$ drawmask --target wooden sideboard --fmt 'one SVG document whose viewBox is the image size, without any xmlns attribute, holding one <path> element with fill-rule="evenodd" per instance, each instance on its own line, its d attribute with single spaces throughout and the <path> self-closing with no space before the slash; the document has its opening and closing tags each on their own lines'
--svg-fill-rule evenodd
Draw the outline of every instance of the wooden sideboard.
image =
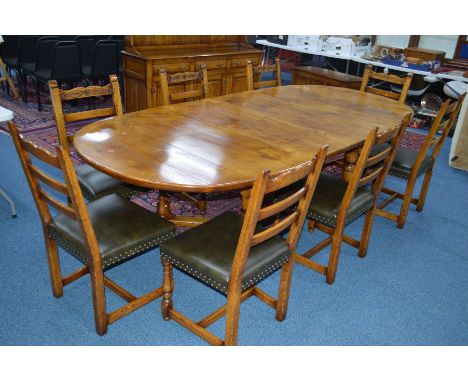
<svg viewBox="0 0 468 382">
<path fill-rule="evenodd" d="M 355 89 L 359 89 L 363 78 L 319 67 L 309 66 L 300 66 L 294 68 L 293 71 L 292 82 L 296 85 L 302 85 L 306 84 L 333 86 Z"/>
<path fill-rule="evenodd" d="M 159 80 L 159 69 L 162 65 L 168 73 L 186 72 L 199 70 L 202 64 L 206 64 L 208 70 L 209 86 L 209 97 L 213 97 L 247 90 L 246 73 L 246 65 L 248 60 L 252 60 L 255 65 L 261 64 L 263 52 L 250 46 L 247 42 L 246 36 L 233 35 L 227 36 L 214 35 L 186 36 L 126 36 L 125 40 L 124 63 L 124 96 L 126 113 L 158 106 L 162 104 L 162 97 Z M 176 92 L 183 91 L 178 84 L 169 89 Z"/>
</svg>

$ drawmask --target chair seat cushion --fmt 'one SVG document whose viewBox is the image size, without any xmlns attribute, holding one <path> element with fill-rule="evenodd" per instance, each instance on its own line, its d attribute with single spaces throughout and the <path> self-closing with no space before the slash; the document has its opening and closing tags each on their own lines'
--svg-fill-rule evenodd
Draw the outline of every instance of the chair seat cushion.
<svg viewBox="0 0 468 382">
<path fill-rule="evenodd" d="M 335 227 L 338 213 L 348 185 L 348 183 L 340 178 L 322 172 L 319 178 L 309 209 L 307 217 L 317 221 L 329 227 Z M 375 198 L 371 191 L 364 187 L 358 188 L 351 203 L 345 221 L 345 225 L 349 224 L 368 211 L 373 207 Z"/>
<path fill-rule="evenodd" d="M 168 261 L 175 267 L 222 293 L 226 294 L 230 274 L 243 223 L 243 216 L 233 212 L 226 212 L 190 230 L 186 231 L 162 244 L 160 248 L 162 259 Z M 289 250 L 284 239 L 280 236 L 276 236 L 252 248 L 247 260 L 242 283 L 242 289 L 244 290 L 257 283 L 278 269 L 288 260 Z M 260 226 L 256 227 L 261 230 Z"/>
<path fill-rule="evenodd" d="M 84 164 L 75 167 L 76 174 L 82 191 L 85 198 L 91 201 L 99 198 L 103 196 L 115 193 L 122 196 L 129 196 L 140 190 L 138 189 L 119 181 L 99 171 L 88 165 Z"/>
<path fill-rule="evenodd" d="M 389 171 L 389 174 L 395 177 L 401 178 L 406 180 L 409 179 L 411 171 L 418 156 L 420 152 L 415 151 L 399 146 L 396 153 L 395 158 Z M 419 169 L 417 173 L 417 177 L 425 173 L 428 169 L 432 167 L 433 163 L 432 157 L 426 156 L 423 160 Z"/>
<path fill-rule="evenodd" d="M 163 241 L 173 237 L 175 230 L 175 225 L 159 216 L 139 206 L 120 196 L 112 194 L 89 203 L 87 207 L 90 219 L 93 226 L 103 261 L 103 267 L 106 268 L 152 249 Z M 88 263 L 88 254 L 81 232 L 78 221 L 62 214 L 55 217 L 49 224 L 48 228 L 49 236 L 53 239 L 63 248 L 84 264 Z"/>
</svg>

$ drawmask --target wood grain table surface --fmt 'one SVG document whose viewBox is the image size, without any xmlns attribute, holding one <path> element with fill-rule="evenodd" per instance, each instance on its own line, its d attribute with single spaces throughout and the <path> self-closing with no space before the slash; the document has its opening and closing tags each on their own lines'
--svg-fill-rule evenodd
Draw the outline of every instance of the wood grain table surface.
<svg viewBox="0 0 468 382">
<path fill-rule="evenodd" d="M 87 163 L 99 170 L 123 181 L 144 187 L 168 191 L 210 192 L 249 188 L 261 169 L 269 169 L 273 172 L 280 171 L 309 160 L 325 144 L 330 145 L 328 159 L 357 148 L 362 144 L 370 129 L 379 126 L 379 134 L 397 128 L 406 115 L 412 112 L 410 108 L 380 96 L 343 88 L 313 85 L 293 85 L 232 94 L 219 97 L 144 110 L 90 124 L 77 133 L 74 142 L 77 151 Z"/>
</svg>

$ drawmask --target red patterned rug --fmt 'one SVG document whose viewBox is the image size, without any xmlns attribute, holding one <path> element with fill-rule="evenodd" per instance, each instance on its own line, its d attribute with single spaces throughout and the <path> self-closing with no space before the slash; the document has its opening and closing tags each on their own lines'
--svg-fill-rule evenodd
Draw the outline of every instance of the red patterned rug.
<svg viewBox="0 0 468 382">
<path fill-rule="evenodd" d="M 49 150 L 53 150 L 53 146 L 57 143 L 57 137 L 55 124 L 52 113 L 51 104 L 44 103 L 44 111 L 38 113 L 35 98 L 28 98 L 34 102 L 22 103 L 24 102 L 0 95 L 0 106 L 1 106 L 13 111 L 15 115 L 15 121 L 20 130 L 28 139 L 39 146 Z M 238 192 L 227 193 L 214 194 L 208 195 L 208 204 L 206 216 L 212 217 L 229 210 L 240 211 L 240 201 Z M 200 216 L 199 211 L 190 203 L 171 196 L 171 209 L 174 214 L 188 216 Z M 151 192 L 141 193 L 132 197 L 132 201 L 149 210 L 155 212 L 158 199 L 158 191 L 149 191 Z M 407 131 L 403 137 L 401 143 L 402 146 L 416 150 L 420 148 L 426 136 L 415 132 Z M 91 122 L 86 121 L 69 124 L 68 129 L 71 133 L 74 133 L 84 126 Z M 78 154 L 72 148 L 71 153 L 74 163 L 76 164 L 83 163 Z M 333 174 L 339 174 L 341 170 L 334 166 L 329 166 L 324 170 Z M 0 123 L 0 130 L 7 132 L 6 123 Z M 75 111 L 79 108 L 84 108 L 90 105 L 79 105 L 73 107 Z M 45 102 L 50 102 L 50 98 L 43 97 Z M 73 106 L 67 106 L 68 109 Z"/>
</svg>

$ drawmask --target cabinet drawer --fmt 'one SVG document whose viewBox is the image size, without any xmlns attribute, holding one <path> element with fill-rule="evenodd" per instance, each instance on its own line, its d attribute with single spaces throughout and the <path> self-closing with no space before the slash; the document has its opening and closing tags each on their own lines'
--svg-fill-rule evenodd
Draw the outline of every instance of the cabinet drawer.
<svg viewBox="0 0 468 382">
<path fill-rule="evenodd" d="M 159 74 L 159 70 L 162 66 L 169 73 L 174 73 L 185 72 L 189 71 L 189 63 L 171 63 L 169 64 L 157 65 L 153 65 L 153 69 L 155 74 Z"/>
<path fill-rule="evenodd" d="M 248 58 L 243 58 L 233 59 L 231 62 L 231 66 L 232 68 L 245 67 L 247 66 L 247 62 L 250 60 L 254 66 L 259 65 L 256 58 L 252 57 Z"/>
<path fill-rule="evenodd" d="M 202 64 L 204 64 L 206 65 L 208 70 L 213 69 L 222 69 L 226 68 L 226 60 L 211 60 L 213 61 L 209 61 L 197 62 L 195 65 L 195 70 L 200 70 Z"/>
</svg>

